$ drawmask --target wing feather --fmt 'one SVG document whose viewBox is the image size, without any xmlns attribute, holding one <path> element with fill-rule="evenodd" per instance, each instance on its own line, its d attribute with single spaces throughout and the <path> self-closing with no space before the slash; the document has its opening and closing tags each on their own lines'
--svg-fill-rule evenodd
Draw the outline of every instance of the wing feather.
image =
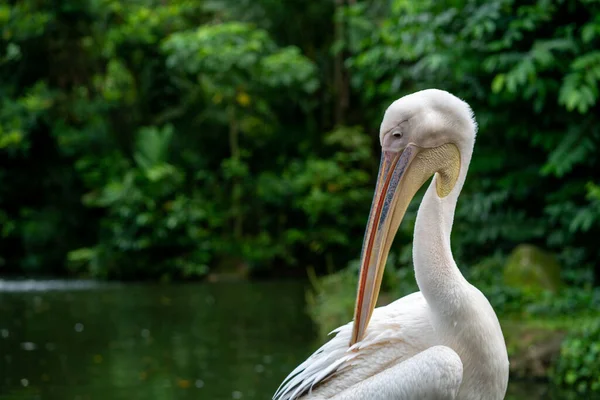
<svg viewBox="0 0 600 400">
<path fill-rule="evenodd" d="M 330 335 L 336 334 L 333 339 L 326 343 L 305 361 L 291 372 L 278 389 L 274 396 L 274 400 L 289 400 L 296 399 L 301 395 L 311 390 L 315 385 L 323 380 L 328 376 L 337 371 L 340 367 L 352 354 L 348 352 L 348 344 L 350 340 L 351 326 L 351 322 L 331 332 Z"/>
<path fill-rule="evenodd" d="M 365 336 L 362 341 L 349 348 L 349 344 L 352 330 L 352 323 L 345 324 L 330 333 L 333 337 L 306 360 L 291 372 L 275 393 L 273 400 L 295 400 L 307 393 L 311 394 L 314 390 L 320 394 L 332 394 L 348 388 L 366 378 L 387 368 L 393 363 L 415 354 L 431 345 L 433 334 L 429 317 L 429 309 L 421 293 L 417 292 L 407 296 L 385 307 L 377 308 L 374 312 Z"/>
</svg>

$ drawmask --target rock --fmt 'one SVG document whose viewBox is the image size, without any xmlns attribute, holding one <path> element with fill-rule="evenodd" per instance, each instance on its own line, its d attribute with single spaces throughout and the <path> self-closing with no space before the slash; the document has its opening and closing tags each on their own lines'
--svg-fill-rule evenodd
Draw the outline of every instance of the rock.
<svg viewBox="0 0 600 400">
<path fill-rule="evenodd" d="M 554 329 L 532 321 L 513 321 L 503 320 L 502 325 L 509 354 L 510 368 L 510 374 L 514 377 L 530 379 L 548 379 L 548 374 L 554 363 L 560 353 L 561 343 L 565 336 L 565 330 Z"/>
<path fill-rule="evenodd" d="M 560 276 L 560 266 L 552 254 L 546 252 L 539 248 L 532 245 L 523 244 L 516 247 L 511 254 L 508 259 L 504 269 L 504 280 L 507 285 L 523 289 L 527 289 L 537 291 L 548 290 L 556 293 L 562 286 L 562 282 Z"/>
</svg>

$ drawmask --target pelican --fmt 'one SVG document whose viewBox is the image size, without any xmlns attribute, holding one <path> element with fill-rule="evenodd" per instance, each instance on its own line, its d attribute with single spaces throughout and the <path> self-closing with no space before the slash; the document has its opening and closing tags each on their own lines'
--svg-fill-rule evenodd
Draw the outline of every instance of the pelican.
<svg viewBox="0 0 600 400">
<path fill-rule="evenodd" d="M 503 335 L 497 316 L 485 296 L 464 278 L 453 259 L 450 242 L 451 231 L 458 197 L 465 181 L 474 146 L 477 127 L 472 111 L 468 104 L 448 92 L 430 89 L 411 94 L 394 101 L 385 112 L 379 134 L 382 151 L 379 173 L 363 244 L 358 290 L 353 321 L 334 330 L 335 336 L 288 375 L 274 396 L 274 400 L 313 399 L 355 400 L 430 399 L 494 400 L 504 398 L 508 383 L 509 363 Z M 392 243 L 409 203 L 419 188 L 433 176 L 418 210 L 413 241 L 413 259 L 415 275 L 420 291 L 406 296 L 386 306 L 375 309 L 385 265 Z"/>
</svg>

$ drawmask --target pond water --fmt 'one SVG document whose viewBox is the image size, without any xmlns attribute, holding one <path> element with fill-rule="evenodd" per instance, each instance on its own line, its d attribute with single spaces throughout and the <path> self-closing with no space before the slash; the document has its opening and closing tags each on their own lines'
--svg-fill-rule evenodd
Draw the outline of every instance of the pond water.
<svg viewBox="0 0 600 400">
<path fill-rule="evenodd" d="M 304 313 L 304 285 L 294 282 L 195 284 L 173 285 L 99 285 L 87 282 L 0 282 L 0 400 L 17 399 L 97 400 L 172 399 L 269 399 L 283 378 L 319 345 L 311 322 Z M 546 385 L 512 382 L 507 399 L 544 399 L 549 397 Z"/>
</svg>

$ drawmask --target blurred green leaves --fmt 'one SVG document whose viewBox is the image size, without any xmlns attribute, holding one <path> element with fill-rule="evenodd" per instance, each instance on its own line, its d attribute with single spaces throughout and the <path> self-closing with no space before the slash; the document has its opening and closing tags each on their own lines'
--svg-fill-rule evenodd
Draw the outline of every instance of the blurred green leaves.
<svg viewBox="0 0 600 400">
<path fill-rule="evenodd" d="M 348 21 L 348 26 L 369 27 L 355 30 L 343 46 L 350 54 L 346 63 L 352 74 L 352 83 L 364 104 L 379 110 L 403 94 L 430 87 L 445 89 L 465 99 L 473 107 L 480 129 L 469 176 L 458 207 L 453 237 L 454 254 L 466 262 L 475 262 L 483 254 L 498 250 L 506 252 L 520 242 L 532 242 L 554 249 L 570 267 L 581 268 L 596 266 L 600 256 L 591 246 L 593 236 L 600 232 L 597 205 L 586 197 L 586 186 L 597 170 L 600 139 L 598 128 L 598 17 L 600 10 L 595 2 L 553 2 L 541 0 L 526 4 L 509 0 L 485 1 L 464 1 L 445 4 L 429 2 L 409 6 L 402 0 L 393 1 L 388 11 L 373 18 L 364 12 L 367 3 L 358 3 L 345 8 L 341 17 Z M 584 252 L 588 261 L 569 256 L 574 248 Z M 381 116 L 367 113 L 368 120 L 374 127 Z"/>
<path fill-rule="evenodd" d="M 571 72 L 564 78 L 564 82 L 560 90 L 559 102 L 563 105 L 570 111 L 575 110 L 582 114 L 586 112 L 595 105 L 599 97 L 598 84 L 600 80 L 600 51 L 592 51 L 576 58 L 572 63 L 570 67 Z"/>
<path fill-rule="evenodd" d="M 580 394 L 587 395 L 593 395 L 600 392 L 600 379 L 596 372 L 600 367 L 599 363 L 600 355 L 600 324 L 596 321 L 590 321 L 590 322 L 578 328 L 566 338 L 561 347 L 561 352 L 552 375 L 553 381 L 558 385 L 575 391 Z"/>
<path fill-rule="evenodd" d="M 47 110 L 52 106 L 53 100 L 53 94 L 48 89 L 46 84 L 42 82 L 38 82 L 31 87 L 26 89 L 22 96 L 15 98 L 5 97 L 1 100 L 0 113 L 0 150 L 4 150 L 13 153 L 18 150 L 26 150 L 29 144 L 26 137 L 39 120 L 47 115 Z"/>
<path fill-rule="evenodd" d="M 213 25 L 206 25 L 194 30 L 179 32 L 172 35 L 163 42 L 162 49 L 167 54 L 166 65 L 177 71 L 182 71 L 201 84 L 203 88 L 216 104 L 224 100 L 245 107 L 250 106 L 257 96 L 261 97 L 269 95 L 268 89 L 279 91 L 283 89 L 294 90 L 298 88 L 308 93 L 314 92 L 319 87 L 314 64 L 299 52 L 299 48 L 291 47 L 279 48 L 264 30 L 256 28 L 246 23 L 230 22 Z M 267 107 L 266 99 L 260 99 L 262 107 Z"/>
<path fill-rule="evenodd" d="M 600 129 L 598 124 L 600 13 L 597 2 L 540 0 L 524 3 L 508 0 L 433 2 L 391 1 L 377 4 L 364 1 L 302 5 L 291 2 L 243 1 L 235 7 L 223 1 L 145 0 L 128 3 L 115 0 L 65 1 L 55 5 L 28 0 L 0 5 L 0 153 L 7 164 L 0 166 L 0 217 L 3 239 L 0 254 L 12 271 L 67 272 L 112 278 L 198 278 L 227 266 L 248 266 L 258 274 L 280 274 L 282 264 L 303 271 L 311 265 L 320 273 L 336 270 L 358 255 L 377 166 L 377 130 L 383 109 L 399 96 L 432 86 L 448 90 L 471 103 L 480 127 L 474 157 L 457 212 L 452 243 L 458 261 L 471 266 L 490 254 L 505 254 L 524 241 L 555 251 L 568 272 L 592 271 L 600 262 L 595 239 L 600 232 L 600 199 L 597 178 Z M 410 240 L 417 206 L 410 206 L 398 240 L 399 267 L 410 265 Z M 335 121 L 347 121 L 347 126 L 336 126 Z M 70 271 L 62 267 L 68 257 Z"/>
</svg>

